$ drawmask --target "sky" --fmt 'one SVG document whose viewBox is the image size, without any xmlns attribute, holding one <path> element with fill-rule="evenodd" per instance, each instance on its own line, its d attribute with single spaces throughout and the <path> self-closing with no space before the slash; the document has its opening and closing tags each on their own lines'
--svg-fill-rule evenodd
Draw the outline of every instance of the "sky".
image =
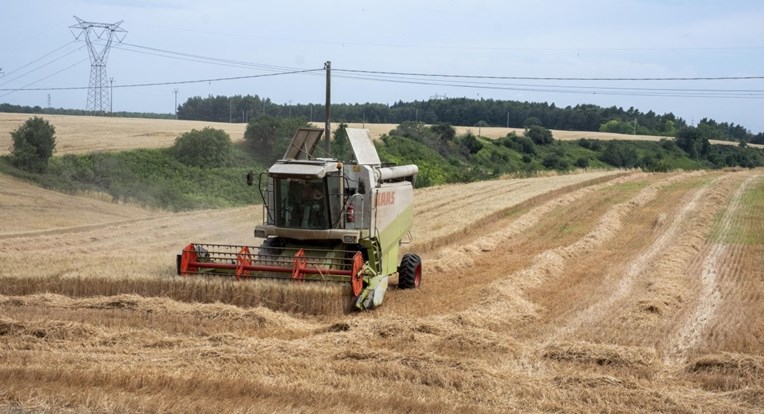
<svg viewBox="0 0 765 414">
<path fill-rule="evenodd" d="M 325 61 L 331 61 L 332 103 L 384 103 L 457 97 L 554 103 L 557 107 L 591 104 L 675 114 L 695 126 L 702 118 L 742 125 L 754 133 L 763 131 L 763 2 L 759 0 L 602 0 L 472 1 L 426 0 L 346 1 L 156 0 L 75 0 L 71 1 L 3 0 L 0 11 L 0 103 L 85 110 L 91 65 L 82 30 L 69 28 L 77 24 L 74 15 L 87 22 L 118 23 L 125 33 L 116 33 L 106 63 L 107 78 L 112 78 L 112 111 L 174 113 L 176 95 L 179 104 L 194 96 L 250 94 L 268 98 L 275 104 L 323 104 L 325 97 Z M 95 42 L 96 53 L 104 48 L 103 40 Z"/>
</svg>

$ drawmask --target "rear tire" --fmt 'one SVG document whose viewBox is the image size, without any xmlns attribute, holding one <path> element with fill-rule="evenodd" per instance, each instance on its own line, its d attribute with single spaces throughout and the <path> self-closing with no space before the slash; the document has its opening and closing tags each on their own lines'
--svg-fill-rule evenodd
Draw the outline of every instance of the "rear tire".
<svg viewBox="0 0 765 414">
<path fill-rule="evenodd" d="M 422 280 L 422 265 L 420 257 L 415 254 L 407 254 L 403 256 L 399 270 L 399 281 L 398 286 L 402 289 L 406 289 L 419 288 Z"/>
</svg>

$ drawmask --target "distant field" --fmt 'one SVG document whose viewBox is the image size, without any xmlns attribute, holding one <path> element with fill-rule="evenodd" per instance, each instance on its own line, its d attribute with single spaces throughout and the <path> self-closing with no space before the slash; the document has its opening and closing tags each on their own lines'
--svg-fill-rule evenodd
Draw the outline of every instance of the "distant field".
<svg viewBox="0 0 765 414">
<path fill-rule="evenodd" d="M 614 133 L 583 131 L 552 130 L 554 138 L 560 140 L 577 140 L 581 138 L 585 138 L 603 140 L 628 140 L 657 141 L 671 137 L 667 137 L 647 135 L 630 135 Z M 354 128 L 365 128 L 369 130 L 372 137 L 376 139 L 392 130 L 396 128 L 397 124 L 392 124 L 348 123 L 348 126 Z M 487 138 L 498 138 L 506 136 L 509 133 L 514 132 L 519 135 L 523 135 L 525 129 L 521 128 L 485 127 L 480 127 L 480 135 Z M 458 134 L 462 134 L 470 132 L 478 136 L 479 132 L 479 128 L 474 126 L 454 126 Z M 738 145 L 737 142 L 713 140 L 709 141 L 714 144 L 731 145 Z M 323 127 L 323 124 L 315 123 L 319 127 Z M 332 123 L 332 129 L 336 127 L 336 123 Z M 751 145 L 762 148 L 762 145 Z"/>
<path fill-rule="evenodd" d="M 40 115 L 56 128 L 56 154 L 81 153 L 96 151 L 119 151 L 140 148 L 158 148 L 171 146 L 178 135 L 191 130 L 211 127 L 225 130 L 234 141 L 243 139 L 246 124 L 236 124 L 178 120 L 106 117 L 60 115 Z M 12 144 L 10 133 L 33 115 L 29 114 L 20 114 L 0 113 L 0 154 L 7 154 Z"/>
<path fill-rule="evenodd" d="M 191 130 L 209 127 L 221 129 L 227 132 L 234 142 L 243 140 L 246 124 L 157 119 L 119 118 L 61 115 L 42 115 L 56 127 L 57 144 L 56 151 L 58 155 L 70 153 L 85 153 L 95 151 L 119 151 L 140 148 L 159 148 L 171 146 L 178 135 Z M 589 132 L 564 131 L 553 130 L 554 139 L 573 140 L 581 138 L 589 138 L 605 140 L 646 140 L 657 141 L 663 137 Z M 33 114 L 20 114 L 0 113 L 0 155 L 9 153 L 12 142 L 9 134 Z M 395 128 L 396 124 L 349 123 L 349 127 L 369 129 L 371 137 L 376 139 Z M 504 136 L 510 132 L 523 133 L 522 129 L 492 127 L 481 127 L 480 135 L 490 138 L 498 138 Z M 470 131 L 476 134 L 480 133 L 478 127 L 456 126 L 459 135 Z M 724 141 L 711 141 L 716 144 L 737 145 L 736 143 Z M 333 122 L 332 129 L 336 128 L 338 124 Z M 319 128 L 324 124 L 313 123 Z"/>
</svg>

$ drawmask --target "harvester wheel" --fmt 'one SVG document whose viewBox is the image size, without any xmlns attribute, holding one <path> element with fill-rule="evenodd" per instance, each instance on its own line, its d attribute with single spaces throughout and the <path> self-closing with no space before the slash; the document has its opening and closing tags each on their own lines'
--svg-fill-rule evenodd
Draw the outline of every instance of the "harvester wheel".
<svg viewBox="0 0 765 414">
<path fill-rule="evenodd" d="M 418 288 L 421 284 L 422 274 L 422 266 L 420 257 L 415 254 L 405 254 L 402 259 L 399 269 L 399 282 L 398 284 L 399 288 L 404 289 Z"/>
<path fill-rule="evenodd" d="M 352 272 L 351 279 L 352 290 L 354 297 L 358 297 L 361 293 L 363 288 L 363 271 L 364 261 L 363 256 L 361 252 L 356 252 L 353 258 Z"/>
</svg>

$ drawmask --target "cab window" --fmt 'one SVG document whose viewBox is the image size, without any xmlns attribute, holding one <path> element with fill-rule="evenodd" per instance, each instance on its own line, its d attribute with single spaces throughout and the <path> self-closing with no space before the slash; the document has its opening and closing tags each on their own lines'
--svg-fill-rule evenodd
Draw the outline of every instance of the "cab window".
<svg viewBox="0 0 765 414">
<path fill-rule="evenodd" d="M 327 207 L 326 186 L 324 180 L 320 179 L 306 180 L 286 178 L 275 178 L 277 204 L 276 208 L 277 226 L 284 227 L 311 229 L 325 229 L 329 228 L 328 212 Z"/>
</svg>

